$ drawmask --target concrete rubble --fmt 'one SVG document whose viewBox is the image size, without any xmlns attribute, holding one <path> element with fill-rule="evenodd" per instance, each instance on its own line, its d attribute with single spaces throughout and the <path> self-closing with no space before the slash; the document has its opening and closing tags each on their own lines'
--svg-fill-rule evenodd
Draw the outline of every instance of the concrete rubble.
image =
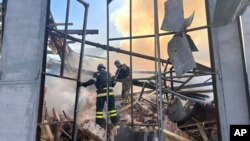
<svg viewBox="0 0 250 141">
<path fill-rule="evenodd" d="M 146 140 L 149 141 L 154 141 L 158 140 L 157 133 L 158 128 L 157 123 L 157 113 L 156 108 L 154 102 L 148 103 L 148 101 L 142 100 L 140 102 L 138 101 L 134 102 L 133 107 L 133 118 L 131 116 L 131 105 L 123 105 L 120 110 L 118 108 L 119 114 L 119 125 L 113 126 L 109 126 L 111 130 L 110 129 L 109 136 L 110 140 L 115 141 L 131 140 L 142 141 Z M 55 137 L 58 141 L 70 141 L 72 138 L 72 123 L 67 121 L 73 121 L 65 114 L 59 114 L 53 107 L 53 116 L 48 116 L 46 120 L 43 120 L 43 122 L 40 126 L 42 131 L 41 141 L 55 141 Z M 96 124 L 94 120 L 86 120 L 78 124 L 77 140 L 82 141 L 104 141 L 106 137 L 106 132 L 103 128 Z M 187 141 L 191 140 L 191 137 L 177 127 L 177 124 L 169 120 L 167 116 L 165 116 L 164 127 L 163 131 L 166 138 L 170 141 Z M 134 129 L 131 128 L 132 122 L 132 118 L 133 119 Z"/>
</svg>

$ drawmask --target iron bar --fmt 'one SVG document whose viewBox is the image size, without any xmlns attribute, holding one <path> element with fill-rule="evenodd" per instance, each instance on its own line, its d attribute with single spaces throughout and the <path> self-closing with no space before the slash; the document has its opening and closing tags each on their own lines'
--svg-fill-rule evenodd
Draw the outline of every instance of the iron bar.
<svg viewBox="0 0 250 141">
<path fill-rule="evenodd" d="M 59 124 L 72 123 L 75 121 L 59 121 L 57 122 L 51 122 L 43 123 L 39 123 L 36 125 L 41 126 L 48 125 Z"/>
<path fill-rule="evenodd" d="M 170 77 L 169 77 L 171 81 L 171 84 L 170 84 L 172 91 L 174 88 L 174 84 L 172 80 L 173 80 L 173 65 L 170 69 Z M 168 78 L 166 77 L 165 77 L 166 79 Z"/>
<path fill-rule="evenodd" d="M 186 80 L 186 81 L 176 88 L 173 90 L 177 91 L 181 89 L 183 87 L 193 78 L 195 78 L 193 77 L 197 74 L 195 73 L 190 77 Z M 173 82 L 172 80 L 171 82 Z"/>
<path fill-rule="evenodd" d="M 44 72 L 42 73 L 49 76 L 51 76 L 64 79 L 75 81 L 79 81 L 77 79 L 63 76 L 58 75 Z"/>
<path fill-rule="evenodd" d="M 183 93 L 208 93 L 213 92 L 213 89 L 206 89 L 204 90 L 194 90 L 182 91 L 178 91 L 176 92 Z"/>
<path fill-rule="evenodd" d="M 206 82 L 208 83 L 204 83 L 192 84 L 183 86 L 182 89 L 192 88 L 203 87 L 208 86 L 212 86 L 213 84 L 213 82 Z"/>
<path fill-rule="evenodd" d="M 106 141 L 109 141 L 109 127 L 108 129 L 109 114 L 108 110 L 109 104 L 109 80 L 107 83 L 107 93 L 106 100 L 107 104 L 106 109 L 107 112 L 106 113 L 107 120 L 106 121 L 106 127 L 104 128 L 106 128 L 105 132 L 106 130 Z M 108 41 L 109 37 L 109 3 L 111 2 L 110 0 L 106 0 L 106 19 L 107 17 L 106 26 L 107 30 L 106 37 L 106 41 L 108 47 L 109 45 L 109 39 Z M 107 80 L 111 79 L 109 77 L 109 47 L 106 49 L 107 53 L 106 51 L 107 55 L 107 71 L 108 75 L 107 76 Z"/>
<path fill-rule="evenodd" d="M 154 105 L 158 105 L 157 104 L 147 99 L 142 97 L 142 99 Z"/>
<path fill-rule="evenodd" d="M 133 126 L 158 126 L 158 124 L 133 124 Z M 132 126 L 132 124 L 124 124 L 122 125 L 127 125 Z"/>
<path fill-rule="evenodd" d="M 132 61 L 133 63 L 132 56 L 132 49 L 133 45 L 132 34 L 132 15 L 133 17 L 132 10 L 132 0 L 130 0 L 129 3 L 129 35 L 130 39 L 129 40 L 130 52 L 129 56 L 130 54 L 130 72 L 131 72 L 129 76 L 131 80 L 130 81 L 131 89 L 131 93 L 134 93 L 133 92 L 133 81 L 131 81 L 133 77 L 133 72 L 132 74 L 133 69 L 133 65 Z M 133 105 L 133 94 L 130 94 L 132 95 L 130 96 L 131 102 L 131 118 L 132 130 L 134 127 L 134 120 Z"/>
<path fill-rule="evenodd" d="M 194 98 L 191 98 L 182 94 L 179 93 L 171 90 L 169 89 L 163 88 L 163 91 L 166 92 L 170 93 L 177 96 L 182 98 L 191 100 L 198 103 L 204 103 L 204 101 Z"/>
<path fill-rule="evenodd" d="M 41 75 L 40 86 L 39 100 L 38 111 L 39 111 L 37 117 L 37 123 L 41 123 L 42 121 L 43 107 L 44 99 L 44 95 L 45 89 L 44 91 L 45 83 L 45 74 L 42 73 Z M 49 29 L 45 28 L 44 38 L 43 49 L 43 56 L 42 67 L 42 71 L 40 72 L 45 72 L 46 70 L 47 55 L 47 51 L 48 35 L 48 30 Z M 46 18 L 46 25 L 50 24 L 49 23 L 50 7 L 51 1 L 49 0 L 47 0 Z M 41 134 L 41 128 L 38 126 L 37 125 L 36 132 L 36 140 L 40 140 Z"/>
<path fill-rule="evenodd" d="M 174 81 L 173 75 L 173 71 L 174 67 L 172 66 L 170 69 L 170 78 L 171 82 L 170 80 L 170 86 L 171 90 L 174 90 L 174 84 L 173 79 Z M 174 95 L 172 93 L 171 98 L 172 101 L 174 99 Z M 165 78 L 166 78 L 166 77 L 165 76 Z"/>
<path fill-rule="evenodd" d="M 76 88 L 75 104 L 74 111 L 74 120 L 72 132 L 72 141 L 76 141 L 77 137 L 77 133 L 78 129 L 77 120 L 78 108 L 79 100 L 80 86 L 81 76 L 82 64 L 84 52 L 85 43 L 86 33 L 87 24 L 88 12 L 89 4 L 85 2 L 82 0 L 76 0 L 79 2 L 84 6 L 84 10 L 83 27 L 82 38 L 80 54 L 79 61 L 78 73 L 77 80 L 78 80 Z"/>
<path fill-rule="evenodd" d="M 122 49 L 107 45 L 105 45 L 101 44 L 86 40 L 85 43 L 88 45 L 92 46 L 106 50 L 109 49 L 109 51 L 113 51 L 118 53 L 127 54 L 125 55 L 130 55 L 130 52 L 125 50 L 122 50 Z M 140 58 L 147 59 L 153 61 L 155 61 L 155 57 L 149 56 L 143 54 L 132 52 L 132 56 Z M 53 35 L 57 36 L 61 36 L 65 35 L 65 34 L 57 30 L 50 27 L 48 27 L 50 30 L 56 32 L 56 33 L 50 33 Z M 196 62 L 197 67 L 201 70 L 210 70 L 210 68 L 201 64 L 197 63 Z M 77 38 L 70 35 L 67 35 L 67 38 L 74 41 L 79 42 L 81 42 L 81 40 Z M 159 60 L 163 63 L 167 63 L 171 64 L 169 60 L 161 59 Z M 56 34 L 57 32 L 59 34 Z"/>
<path fill-rule="evenodd" d="M 160 46 L 159 29 L 158 12 L 158 0 L 154 0 L 154 17 L 155 35 L 155 53 L 156 51 L 155 58 L 157 59 L 156 66 L 159 68 L 156 68 L 157 77 L 156 81 L 157 95 L 157 101 L 158 105 L 157 112 L 158 110 L 159 133 L 159 140 L 161 141 L 165 140 L 163 138 L 163 120 L 163 116 L 162 111 L 163 113 L 162 106 L 162 100 L 163 102 L 162 95 L 162 86 L 161 71 L 160 50 Z"/>
<path fill-rule="evenodd" d="M 217 89 L 217 84 L 218 82 L 216 80 L 216 76 L 214 75 L 212 75 L 212 80 L 213 84 L 212 82 L 214 93 L 213 91 L 214 95 L 215 103 L 217 118 L 217 129 L 219 129 L 218 134 L 218 138 L 216 139 L 221 140 L 222 140 L 222 134 L 220 126 L 221 125 L 218 115 L 220 115 L 219 112 L 218 101 L 217 94 L 218 96 Z M 208 39 L 209 53 L 210 57 L 211 69 L 212 72 L 216 72 L 215 67 L 215 62 L 214 58 L 215 58 L 213 43 L 212 32 L 212 28 L 210 27 L 207 28 Z M 207 24 L 211 24 L 212 22 L 210 10 L 212 1 L 208 0 L 205 1 L 206 18 Z"/>
<path fill-rule="evenodd" d="M 63 23 L 52 23 L 54 24 L 50 24 L 48 25 L 57 26 L 64 26 L 67 24 Z M 67 25 L 70 26 L 74 25 L 72 24 L 74 23 L 68 23 Z"/>
<path fill-rule="evenodd" d="M 180 93 L 173 91 L 168 88 L 162 88 L 162 91 L 166 93 L 169 93 L 184 99 L 188 99 L 198 103 L 205 103 L 205 102 L 199 99 L 186 96 Z M 155 84 L 148 83 L 148 85 L 153 86 L 151 87 L 156 87 Z"/>
<path fill-rule="evenodd" d="M 167 74 L 168 63 L 167 62 L 164 68 L 164 73 L 162 75 L 163 78 L 166 78 Z M 164 80 L 164 87 L 168 87 L 167 82 L 169 80 L 165 79 Z M 168 93 L 164 93 L 166 94 L 164 95 L 168 102 L 169 99 L 168 96 Z"/>
<path fill-rule="evenodd" d="M 163 78 L 164 82 L 169 81 L 177 83 L 185 83 L 183 81 L 175 80 L 168 79 L 164 78 L 164 80 Z M 167 85 L 164 87 L 169 87 Z"/>
<path fill-rule="evenodd" d="M 1 18 L 1 40 L 3 40 L 4 28 L 5 23 L 5 19 L 7 8 L 7 6 L 8 0 L 3 0 L 2 2 L 1 15 L 2 13 Z M 3 47 L 0 47 L 0 54 L 1 52 L 1 48 Z M 0 46 L 2 46 L 1 44 Z"/>
<path fill-rule="evenodd" d="M 130 37 L 124 37 L 112 38 L 108 39 L 111 41 L 122 40 L 129 40 L 130 38 L 133 39 L 147 38 L 151 38 L 155 36 L 156 35 L 152 34 L 150 35 L 142 35 Z M 206 29 L 211 26 L 207 25 L 206 25 L 204 26 L 197 27 L 193 28 L 187 29 L 183 32 L 190 32 L 199 30 Z M 159 36 L 173 35 L 177 33 L 175 32 L 168 32 L 164 33 L 159 33 Z"/>
<path fill-rule="evenodd" d="M 66 11 L 65 25 L 64 32 L 65 34 L 64 35 L 63 46 L 63 50 L 61 60 L 60 77 L 61 76 L 63 76 L 64 72 L 65 53 L 67 44 L 66 42 L 67 38 L 68 23 L 69 15 L 70 1 L 71 0 L 67 0 Z"/>
<path fill-rule="evenodd" d="M 207 83 L 208 81 L 212 80 L 212 77 L 210 78 L 203 82 L 203 83 Z"/>
<path fill-rule="evenodd" d="M 83 31 L 78 29 L 79 30 L 74 29 L 76 30 L 69 30 L 68 29 L 67 34 L 72 34 L 82 35 Z M 86 34 L 98 34 L 99 32 L 99 30 L 92 29 L 90 30 L 86 30 Z M 57 30 L 59 31 L 65 34 L 66 34 L 64 31 L 65 30 Z"/>
<path fill-rule="evenodd" d="M 146 82 L 144 82 L 141 90 L 140 95 L 138 99 L 138 101 L 140 101 L 144 92 L 146 84 Z"/>
</svg>

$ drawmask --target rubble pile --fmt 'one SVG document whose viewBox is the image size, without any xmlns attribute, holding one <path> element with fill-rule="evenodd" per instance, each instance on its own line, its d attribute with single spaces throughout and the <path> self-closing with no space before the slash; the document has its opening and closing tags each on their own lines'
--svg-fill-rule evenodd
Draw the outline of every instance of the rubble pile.
<svg viewBox="0 0 250 141">
<path fill-rule="evenodd" d="M 152 141 L 155 140 L 157 131 L 158 129 L 157 124 L 158 126 L 158 121 L 156 108 L 156 104 L 151 100 L 143 100 L 141 101 L 135 101 L 133 105 L 133 123 L 135 126 L 135 132 L 137 132 L 133 134 L 144 134 L 144 140 L 146 137 L 146 140 L 151 140 L 146 135 L 150 135 Z M 168 119 L 167 115 L 164 115 L 164 134 L 168 141 L 191 141 L 191 137 L 177 127 L 177 124 Z M 119 111 L 120 119 L 120 123 L 126 125 L 127 125 L 128 128 L 131 124 L 132 122 L 131 112 L 132 113 L 131 109 L 131 105 L 125 105 L 128 106 Z"/>
<path fill-rule="evenodd" d="M 40 141 L 71 141 L 72 139 L 72 119 L 68 117 L 65 113 L 63 114 L 58 114 L 58 113 L 53 107 L 53 116 L 47 116 L 47 120 L 45 118 L 41 124 L 39 124 L 41 128 L 41 136 Z M 78 141 L 103 141 L 105 138 L 105 130 L 98 125 L 96 124 L 94 120 L 85 120 L 84 122 L 80 123 L 78 123 L 77 140 Z"/>
<path fill-rule="evenodd" d="M 156 106 L 152 99 L 148 100 L 134 101 L 133 105 L 130 104 L 121 106 L 118 110 L 119 116 L 119 122 L 117 126 L 113 126 L 110 131 L 109 136 L 112 141 L 121 141 L 134 140 L 138 141 L 142 140 L 153 141 L 158 140 L 157 134 L 158 128 L 158 119 L 157 115 Z M 42 130 L 41 135 L 41 141 L 55 141 L 53 140 L 62 141 L 71 141 L 72 137 L 72 119 L 67 116 L 65 112 L 63 114 L 59 114 L 54 108 L 53 110 L 53 116 L 46 118 L 40 126 Z M 96 124 L 94 120 L 85 120 L 84 122 L 78 123 L 77 141 L 104 141 L 106 137 L 106 132 L 103 128 Z M 164 128 L 163 132 L 168 141 L 191 141 L 191 138 L 184 132 L 178 128 L 176 123 L 173 123 L 164 113 Z M 131 109 L 133 109 L 133 118 L 131 115 Z M 133 119 L 134 128 L 131 127 Z"/>
</svg>

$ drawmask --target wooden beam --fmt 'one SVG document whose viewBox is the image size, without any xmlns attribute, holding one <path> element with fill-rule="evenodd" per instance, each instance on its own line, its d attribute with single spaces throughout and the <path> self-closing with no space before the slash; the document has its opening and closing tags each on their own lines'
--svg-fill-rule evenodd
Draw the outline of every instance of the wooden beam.
<svg viewBox="0 0 250 141">
<path fill-rule="evenodd" d="M 58 113 L 55 109 L 54 107 L 53 109 L 53 113 L 54 117 L 57 121 L 61 121 L 60 117 Z"/>
<path fill-rule="evenodd" d="M 46 134 L 48 137 L 50 141 L 54 141 L 54 137 L 50 128 L 49 125 L 45 124 L 47 125 L 43 125 L 45 126 L 45 130 Z M 42 121 L 45 123 L 47 123 L 47 120 Z"/>
<path fill-rule="evenodd" d="M 212 121 L 207 121 L 203 122 L 193 123 L 186 125 L 178 126 L 178 128 L 185 128 L 195 126 L 202 124 L 213 124 L 217 122 L 214 120 L 210 120 Z"/>
<path fill-rule="evenodd" d="M 185 138 L 177 134 L 166 129 L 163 129 L 163 131 L 166 135 L 166 136 L 176 140 L 179 141 L 192 141 L 192 140 Z M 158 129 L 158 127 L 154 127 L 157 129 Z"/>
<path fill-rule="evenodd" d="M 198 125 L 197 123 L 198 130 L 199 130 L 202 137 L 204 141 L 209 141 L 209 140 L 204 130 L 199 123 Z"/>
<path fill-rule="evenodd" d="M 120 113 L 127 109 L 131 107 L 131 104 L 127 105 L 119 110 L 118 112 Z M 142 98 L 146 99 L 152 95 L 155 94 L 154 91 L 153 92 L 149 94 Z M 133 106 L 134 105 L 138 103 L 138 99 L 137 101 L 133 102 Z"/>
</svg>

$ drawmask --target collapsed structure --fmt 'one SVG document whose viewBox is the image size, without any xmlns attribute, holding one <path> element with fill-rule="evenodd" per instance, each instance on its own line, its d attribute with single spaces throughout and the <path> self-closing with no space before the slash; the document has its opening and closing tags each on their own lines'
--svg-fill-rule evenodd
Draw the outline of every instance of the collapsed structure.
<svg viewBox="0 0 250 141">
<path fill-rule="evenodd" d="M 20 140 L 35 140 L 35 130 L 37 127 L 37 140 L 120 140 L 171 140 L 175 141 L 190 140 L 214 140 L 218 139 L 217 124 L 221 127 L 225 127 L 233 123 L 249 123 L 247 120 L 248 115 L 246 111 L 248 97 L 246 98 L 245 92 L 240 93 L 241 97 L 238 101 L 235 107 L 245 107 L 236 112 L 243 113 L 239 121 L 228 115 L 234 115 L 229 110 L 227 102 L 222 102 L 229 99 L 234 90 L 242 91 L 246 85 L 237 84 L 233 85 L 226 83 L 221 77 L 228 78 L 231 74 L 223 73 L 223 77 L 217 66 L 212 69 L 201 64 L 196 63 L 192 55 L 192 51 L 197 51 L 195 44 L 187 33 L 198 30 L 207 28 L 211 37 L 211 25 L 188 29 L 187 28 L 192 22 L 194 15 L 187 19 L 184 19 L 183 12 L 182 0 L 168 0 L 165 4 L 166 11 L 162 29 L 171 32 L 159 33 L 157 1 L 154 2 L 155 35 L 133 36 L 130 30 L 130 37 L 114 38 L 109 38 L 109 33 L 107 39 L 107 44 L 101 44 L 84 39 L 87 34 L 97 34 L 98 30 L 86 30 L 87 18 L 89 5 L 85 1 L 77 0 L 84 8 L 83 29 L 77 30 L 68 30 L 69 21 L 68 20 L 70 4 L 70 0 L 67 1 L 65 28 L 64 30 L 59 30 L 49 9 L 49 3 L 42 1 L 37 1 L 33 3 L 28 3 L 32 0 L 27 0 L 29 10 L 24 11 L 24 14 L 18 14 L 16 7 L 22 7 L 24 2 L 11 2 L 7 4 L 8 12 L 17 14 L 18 18 L 17 22 L 14 14 L 7 14 L 5 24 L 7 24 L 3 40 L 3 46 L 1 67 L 4 66 L 0 73 L 1 82 L 4 86 L 0 88 L 2 103 L 5 109 L 0 112 L 7 112 L 10 102 L 13 107 L 21 107 L 20 110 L 14 110 L 24 121 L 16 121 L 18 125 L 21 124 L 29 129 L 22 132 Z M 131 104 L 124 106 L 119 105 L 119 98 L 117 98 L 117 107 L 120 115 L 119 124 L 115 127 L 108 127 L 104 129 L 97 125 L 91 120 L 87 120 L 83 122 L 79 122 L 77 115 L 79 112 L 79 98 L 82 67 L 83 53 L 85 44 L 106 50 L 108 63 L 109 61 L 109 52 L 115 52 L 130 55 L 130 66 L 132 66 L 132 56 L 155 61 L 156 69 L 155 74 L 147 78 L 136 78 L 130 77 L 131 84 L 141 88 L 139 94 L 131 90 Z M 46 119 L 42 119 L 42 115 L 46 112 L 41 112 L 43 107 L 45 76 L 51 76 L 72 81 L 76 83 L 75 107 L 72 115 L 70 116 L 64 112 L 60 114 L 54 109 L 53 114 Z M 155 46 L 156 55 L 154 57 L 132 52 L 132 40 L 135 38 L 145 38 L 147 37 L 154 37 L 156 43 Z M 227 123 L 221 123 L 216 121 L 216 107 L 213 97 L 214 90 L 210 88 L 216 81 L 223 85 L 218 85 L 227 91 L 228 95 L 225 95 L 223 90 L 224 101 L 218 94 L 219 108 L 219 115 L 220 121 L 228 117 Z M 60 55 L 60 73 L 56 74 L 46 71 L 46 56 L 48 52 Z M 170 58 L 167 61 L 161 58 L 160 53 L 159 36 L 174 35 L 173 39 L 168 43 L 168 53 Z M 28 44 L 24 35 L 10 43 L 9 37 L 20 35 L 16 30 L 10 30 L 16 25 L 21 25 L 26 28 L 20 30 L 25 34 L 32 34 L 37 40 Z M 21 52 L 13 53 L 12 51 L 17 49 L 13 44 L 25 44 L 27 50 L 39 56 L 25 56 L 12 62 L 6 59 L 21 56 Z M 130 51 L 123 50 L 109 45 L 110 41 L 120 40 L 129 39 L 130 43 Z M 81 46 L 79 58 L 71 48 L 68 41 L 79 42 Z M 177 17 L 174 22 L 181 23 L 177 29 L 173 29 L 171 22 L 168 17 L 170 13 Z M 11 130 L 10 122 L 15 118 L 7 116 L 5 117 L 1 115 L 0 119 L 6 119 L 6 129 Z M 206 76 L 207 80 L 200 82 L 190 83 L 191 79 L 202 76 Z M 74 69 L 78 75 L 74 78 L 67 76 L 67 69 L 71 70 Z M 78 65 L 71 64 L 71 58 L 77 58 Z M 243 5 L 241 10 L 236 12 L 236 14 L 242 14 L 247 5 Z M 38 13 L 35 18 L 29 19 L 29 13 Z M 20 96 L 16 103 L 10 100 L 17 95 Z M 173 9 L 168 12 L 175 4 L 175 9 L 180 15 L 175 15 Z M 234 87 L 233 91 L 226 89 L 228 85 Z M 8 84 L 17 85 L 16 89 L 12 89 Z M 222 128 L 220 132 L 228 134 L 226 129 Z M 76 34 L 81 35 L 81 39 L 71 35 Z M 224 43 L 219 37 L 217 44 Z M 234 59 L 237 64 L 243 60 Z M 228 137 L 221 136 L 222 140 L 227 140 Z M 108 0 L 107 7 L 113 2 Z M 219 31 L 231 31 L 226 28 Z M 5 129 L 1 129 L 0 133 L 6 132 Z M 24 26 L 26 24 L 33 24 L 29 27 Z M 226 65 L 222 69 L 226 72 Z M 9 138 L 4 135 L 3 140 Z M 23 68 L 17 69 L 22 64 Z M 31 111 L 36 111 L 34 116 Z M 243 4 L 249 4 L 245 0 Z M 132 15 L 132 10 L 130 5 L 130 12 Z M 109 17 L 109 13 L 107 9 L 107 17 Z M 218 36 L 212 36 L 211 40 Z M 45 48 L 42 48 L 43 40 Z M 204 89 L 206 87 L 210 85 L 209 89 Z M 17 140 L 16 136 L 11 140 Z M 45 25 L 46 17 L 47 12 L 47 22 Z M 163 70 L 161 64 L 165 65 Z M 247 69 L 243 67 L 242 72 Z M 221 89 L 216 90 L 217 94 Z M 40 99 L 40 106 L 37 106 Z M 208 14 L 208 24 L 210 18 Z M 130 18 L 130 28 L 132 27 Z M 216 31 L 216 35 L 221 36 Z M 51 50 L 46 50 L 48 46 Z M 37 66 L 32 66 L 38 62 Z M 37 120 L 35 115 L 39 115 Z M 35 122 L 38 126 L 33 126 Z M 214 0 L 209 2 L 213 4 Z M 232 71 L 233 74 L 238 71 Z M 236 79 L 242 82 L 242 79 Z M 35 88 L 40 91 L 34 91 Z M 27 110 L 23 112 L 22 108 Z M 212 41 L 211 44 L 216 45 Z"/>
</svg>

